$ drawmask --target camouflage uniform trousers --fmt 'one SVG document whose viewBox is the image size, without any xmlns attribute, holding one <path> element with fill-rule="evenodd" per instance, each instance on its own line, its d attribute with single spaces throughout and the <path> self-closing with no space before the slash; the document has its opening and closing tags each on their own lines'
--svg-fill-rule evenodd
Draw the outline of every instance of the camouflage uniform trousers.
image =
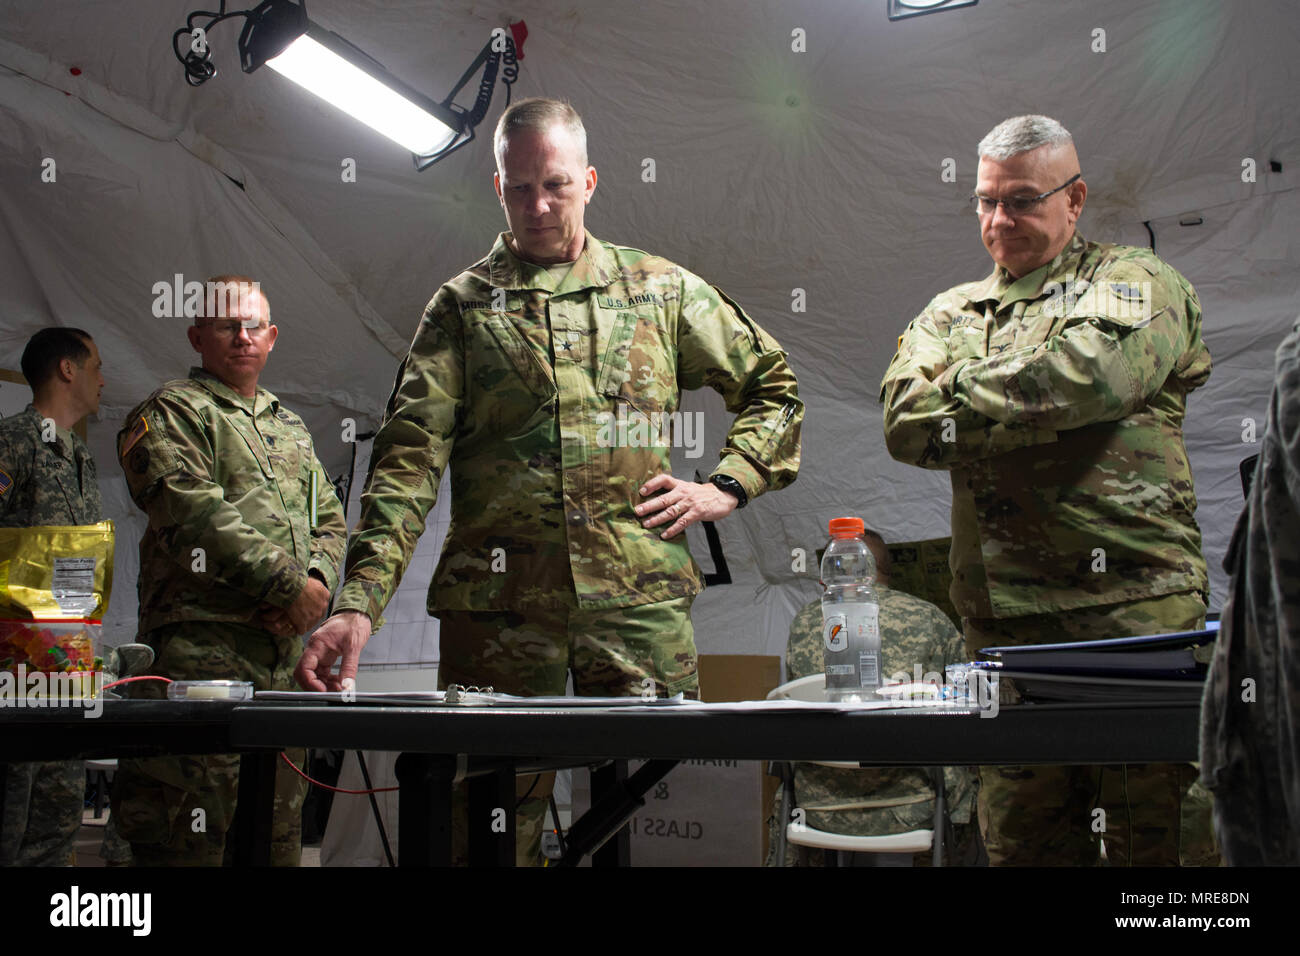
<svg viewBox="0 0 1300 956">
<path fill-rule="evenodd" d="M 1104 766 L 1005 766 L 980 768 L 979 819 L 991 866 L 1101 865 L 1097 838 L 1104 839 L 1107 860 L 1111 866 L 1219 865 L 1219 856 L 1213 840 L 1210 795 L 1197 781 L 1199 772 L 1193 764 L 1151 764 Z M 1206 608 L 1199 592 L 1189 591 L 1136 601 L 1006 619 L 963 619 L 966 647 L 973 660 L 981 647 L 1091 640 L 1202 628 Z"/>
<path fill-rule="evenodd" d="M 226 858 L 226 835 L 231 828 L 237 804 L 239 755 L 211 754 L 121 760 L 113 789 L 112 809 L 120 834 L 130 842 L 135 866 L 221 866 Z M 257 690 L 294 690 L 293 672 L 303 649 L 299 637 L 281 638 L 250 626 L 221 622 L 183 622 L 159 627 L 140 639 L 155 649 L 157 657 L 151 673 L 177 680 L 238 680 L 252 682 Z M 271 861 L 276 866 L 299 866 L 301 851 L 301 810 L 306 793 L 307 782 L 284 765 L 277 768 Z M 132 685 L 135 698 L 164 698 L 166 685 L 161 682 L 139 682 Z M 303 767 L 306 753 L 302 749 L 285 751 L 296 766 Z"/>
<path fill-rule="evenodd" d="M 556 696 L 565 694 L 568 672 L 572 671 L 576 696 L 672 696 L 682 692 L 687 698 L 698 699 L 697 659 L 690 616 L 691 596 L 647 605 L 590 610 L 571 608 L 512 611 L 440 611 L 439 688 L 454 684 L 492 687 L 497 692 L 523 696 Z M 541 837 L 555 777 L 554 772 L 519 777 L 516 828 L 516 865 L 537 865 L 540 859 Z M 453 859 L 460 864 L 466 860 L 467 838 L 463 789 L 458 789 L 454 802 Z"/>
<path fill-rule="evenodd" d="M 75 866 L 75 838 L 81 824 L 85 793 L 85 772 L 82 760 L 8 763 L 5 788 L 3 819 L 0 823 L 0 866 Z"/>
</svg>

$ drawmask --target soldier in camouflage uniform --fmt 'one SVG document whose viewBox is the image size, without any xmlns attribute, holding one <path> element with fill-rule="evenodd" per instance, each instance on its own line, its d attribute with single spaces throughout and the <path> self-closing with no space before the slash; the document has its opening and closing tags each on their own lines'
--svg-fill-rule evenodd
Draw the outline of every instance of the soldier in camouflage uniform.
<svg viewBox="0 0 1300 956">
<path fill-rule="evenodd" d="M 796 807 L 805 811 L 804 823 L 815 830 L 852 835 L 886 835 L 933 828 L 934 796 L 930 775 L 922 768 L 839 769 L 808 763 L 795 763 Z M 873 587 L 878 601 L 883 676 L 887 681 L 944 680 L 945 665 L 966 660 L 961 635 L 948 617 L 935 605 L 890 587 L 890 560 L 887 546 L 878 533 L 868 530 L 865 538 L 877 565 Z M 954 827 L 953 845 L 947 847 L 945 860 L 969 862 L 977 855 L 977 830 L 972 820 L 977 782 L 973 768 L 949 767 L 944 769 L 947 804 Z M 803 606 L 790 625 L 786 659 L 787 681 L 824 673 L 823 615 L 820 599 Z M 788 844 L 785 865 L 822 865 L 822 850 Z M 769 865 L 775 865 L 776 812 L 770 819 Z M 929 865 L 931 853 L 914 854 L 914 865 Z"/>
<path fill-rule="evenodd" d="M 22 412 L 0 422 L 0 527 L 90 525 L 103 520 L 95 462 L 83 440 L 69 429 L 98 406 L 104 382 L 97 346 L 85 332 L 68 328 L 47 328 L 35 334 L 26 346 L 20 364 L 33 393 L 33 402 Z M 85 772 L 82 760 L 15 763 L 7 765 L 0 817 L 0 866 L 74 866 L 74 845 L 84 806 Z"/>
<path fill-rule="evenodd" d="M 976 196 L 983 240 L 997 266 L 991 276 L 938 294 L 906 330 L 882 384 L 886 443 L 897 460 L 952 472 L 952 601 L 962 615 L 968 653 L 993 645 L 1093 639 L 1196 628 L 1203 624 L 1207 575 L 1194 514 L 1196 502 L 1182 431 L 1186 394 L 1208 379 L 1211 358 L 1202 340 L 1200 304 L 1190 283 L 1147 249 L 1087 242 L 1073 230 L 1087 194 L 1070 134 L 1052 119 L 1030 116 L 1006 120 L 982 141 Z M 1178 864 L 1180 794 L 1196 777 L 1191 767 L 1116 768 L 1098 769 L 1003 767 L 982 770 L 979 813 L 992 864 L 1094 863 L 1097 859 L 1092 809 L 1107 809 L 1106 848 L 1111 863 Z"/>
<path fill-rule="evenodd" d="M 357 655 L 390 598 L 415 548 L 445 468 L 451 470 L 452 518 L 440 563 L 429 590 L 428 611 L 441 619 L 440 683 L 487 684 L 514 694 L 562 694 L 570 670 L 579 695 L 696 694 L 696 656 L 688 609 L 702 582 L 681 531 L 698 520 L 718 520 L 764 491 L 785 486 L 797 476 L 802 405 L 782 348 L 724 294 L 670 261 L 595 239 L 584 229 L 584 208 L 596 185 L 596 171 L 587 165 L 585 133 L 573 108 L 551 100 L 524 100 L 505 111 L 497 129 L 497 189 L 510 227 L 485 258 L 440 288 L 428 305 L 397 379 L 374 449 L 360 522 L 349 549 L 347 578 L 335 607 L 348 612 L 331 619 L 314 635 L 298 672 L 305 687 L 323 690 L 355 677 Z M 669 474 L 670 423 L 680 424 L 679 391 L 708 385 L 723 395 L 735 419 L 710 484 L 681 480 Z M 543 780 L 521 813 L 521 859 L 532 860 L 528 829 L 539 823 L 549 788 Z"/>
<path fill-rule="evenodd" d="M 1226 861 L 1233 866 L 1300 865 L 1300 667 L 1300 423 L 1300 326 L 1298 322 L 1277 349 L 1274 386 L 1260 454 L 1245 510 L 1237 522 L 1224 565 L 1232 579 L 1203 701 L 1201 748 L 1202 778 L 1215 795 L 1215 826 Z"/>
<path fill-rule="evenodd" d="M 186 379 L 169 382 L 130 412 L 118 437 L 118 451 L 132 497 L 150 521 L 140 543 L 139 632 L 157 654 L 152 673 L 178 680 L 228 679 L 252 682 L 258 690 L 293 689 L 292 673 L 303 648 L 299 637 L 322 617 L 336 582 L 347 535 L 342 510 L 302 420 L 256 383 L 277 336 L 264 295 L 245 277 L 219 276 L 209 281 L 206 311 L 187 332 L 204 363 Z M 237 755 L 196 755 L 123 760 L 114 789 L 113 811 L 139 865 L 221 865 L 238 792 Z M 306 782 L 282 765 L 277 774 L 272 863 L 297 866 L 300 855 L 300 817 Z M 163 697 L 162 683 L 134 683 L 137 697 Z M 295 765 L 303 766 L 304 751 L 288 751 Z"/>
</svg>

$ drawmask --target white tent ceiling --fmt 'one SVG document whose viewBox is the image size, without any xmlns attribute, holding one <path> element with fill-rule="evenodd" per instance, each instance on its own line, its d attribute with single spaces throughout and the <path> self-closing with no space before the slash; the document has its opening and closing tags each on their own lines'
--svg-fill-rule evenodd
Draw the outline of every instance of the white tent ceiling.
<svg viewBox="0 0 1300 956">
<path fill-rule="evenodd" d="M 807 406 L 801 479 L 719 525 L 736 583 L 707 592 L 695 605 L 702 650 L 779 654 L 794 607 L 816 594 L 816 569 L 792 573 L 790 549 L 820 547 L 828 516 L 857 512 L 896 541 L 948 534 L 948 479 L 892 462 L 884 449 L 876 391 L 900 331 L 934 293 L 991 268 L 963 202 L 974 184 L 976 141 L 1001 118 L 1030 111 L 1053 115 L 1074 132 L 1090 192 L 1080 230 L 1089 238 L 1147 244 L 1149 221 L 1158 252 L 1192 280 L 1201 295 L 1214 375 L 1190 400 L 1187 429 L 1217 607 L 1223 595 L 1222 554 L 1241 502 L 1236 463 L 1254 450 L 1242 441 L 1243 418 L 1263 423 L 1274 347 L 1297 313 L 1298 18 L 1287 0 L 1173 2 L 988 0 L 958 11 L 888 23 L 883 0 L 548 3 L 310 0 L 311 18 L 354 42 L 411 85 L 441 99 L 496 27 L 522 18 L 529 29 L 515 95 L 564 96 L 584 115 L 600 183 L 587 217 L 594 234 L 671 257 L 725 289 L 788 348 Z M 338 438 L 345 417 L 373 427 L 421 309 L 440 282 L 483 255 L 504 224 L 491 187 L 490 128 L 505 101 L 500 89 L 478 141 L 421 174 L 400 149 L 269 72 L 239 73 L 234 20 L 210 34 L 220 75 L 198 90 L 187 86 L 169 45 L 193 0 L 2 2 L 0 55 L 0 366 L 14 369 L 26 337 L 45 324 L 80 325 L 96 336 L 108 367 L 102 409 L 90 428 L 110 517 L 120 520 L 119 587 L 108 622 L 116 640 L 133 633 L 134 538 L 140 526 L 113 458 L 112 440 L 125 412 L 163 380 L 183 375 L 192 358 L 179 320 L 152 316 L 154 283 L 236 270 L 260 276 L 282 335 L 262 382 L 307 419 L 331 475 L 347 468 L 349 449 Z M 708 471 L 729 419 L 710 394 L 691 401 L 707 413 L 709 453 L 676 467 Z M 791 311 L 794 288 L 806 290 L 807 312 Z M 55 160 L 56 182 L 42 182 L 43 160 Z M 793 30 L 806 31 L 806 53 L 792 50 Z M 356 160 L 356 182 L 340 175 L 344 159 Z M 1245 159 L 1255 161 L 1255 182 L 1242 182 Z M 654 159 L 655 181 L 643 181 L 644 159 Z M 955 159 L 954 183 L 940 174 Z"/>
</svg>

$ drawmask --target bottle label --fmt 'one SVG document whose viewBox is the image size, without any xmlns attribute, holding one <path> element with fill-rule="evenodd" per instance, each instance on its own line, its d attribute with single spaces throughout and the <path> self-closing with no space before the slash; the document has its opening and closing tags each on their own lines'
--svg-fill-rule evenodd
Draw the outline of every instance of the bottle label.
<svg viewBox="0 0 1300 956">
<path fill-rule="evenodd" d="M 826 650 L 833 652 L 843 651 L 847 646 L 847 622 L 846 615 L 842 613 L 833 613 L 825 615 L 823 631 L 823 637 Z"/>
<path fill-rule="evenodd" d="M 874 687 L 879 684 L 878 665 L 878 655 L 875 651 L 860 653 L 859 658 L 859 674 L 861 687 Z"/>
</svg>

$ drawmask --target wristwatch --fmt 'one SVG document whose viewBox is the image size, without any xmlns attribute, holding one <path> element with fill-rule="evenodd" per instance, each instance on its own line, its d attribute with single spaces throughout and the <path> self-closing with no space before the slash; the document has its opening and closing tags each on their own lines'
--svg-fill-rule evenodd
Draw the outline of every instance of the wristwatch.
<svg viewBox="0 0 1300 956">
<path fill-rule="evenodd" d="M 715 474 L 710 477 L 709 481 L 719 489 L 731 495 L 737 499 L 737 509 L 743 509 L 748 502 L 748 496 L 744 488 L 736 479 L 724 474 Z"/>
</svg>

